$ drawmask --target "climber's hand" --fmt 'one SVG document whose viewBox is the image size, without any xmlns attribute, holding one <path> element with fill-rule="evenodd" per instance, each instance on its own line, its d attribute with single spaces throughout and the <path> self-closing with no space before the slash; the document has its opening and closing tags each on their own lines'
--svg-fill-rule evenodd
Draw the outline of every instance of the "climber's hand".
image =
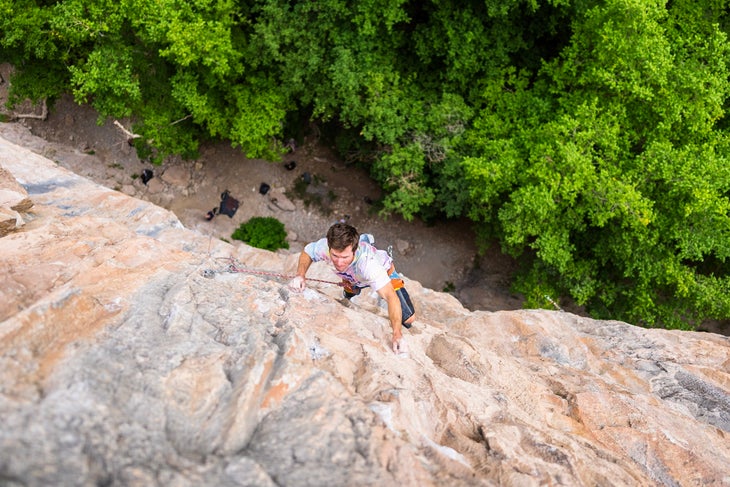
<svg viewBox="0 0 730 487">
<path fill-rule="evenodd" d="M 289 282 L 288 286 L 292 291 L 299 292 L 303 291 L 305 287 L 305 278 L 301 276 L 296 276 Z"/>
<path fill-rule="evenodd" d="M 392 346 L 393 352 L 396 354 L 403 354 L 407 352 L 406 343 L 402 336 L 401 337 L 395 338 L 393 339 Z"/>
</svg>

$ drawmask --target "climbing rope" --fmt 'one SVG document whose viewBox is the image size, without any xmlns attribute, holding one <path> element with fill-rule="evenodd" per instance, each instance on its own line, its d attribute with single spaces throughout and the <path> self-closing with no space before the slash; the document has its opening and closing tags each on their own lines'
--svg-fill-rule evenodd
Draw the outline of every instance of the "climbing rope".
<svg viewBox="0 0 730 487">
<path fill-rule="evenodd" d="M 224 271 L 218 271 L 218 272 L 241 273 L 266 276 L 290 280 L 297 276 L 262 270 L 245 268 L 240 266 L 233 258 L 217 258 L 227 260 L 229 263 Z M 311 281 L 340 286 L 344 286 L 342 282 L 338 282 L 318 279 L 314 278 L 306 278 L 307 281 Z M 210 278 L 217 272 L 210 269 L 203 270 L 203 276 Z"/>
</svg>

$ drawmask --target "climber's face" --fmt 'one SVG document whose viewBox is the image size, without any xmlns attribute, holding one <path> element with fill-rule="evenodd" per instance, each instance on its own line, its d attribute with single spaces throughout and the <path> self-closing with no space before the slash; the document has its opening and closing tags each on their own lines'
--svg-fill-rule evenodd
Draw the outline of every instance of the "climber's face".
<svg viewBox="0 0 730 487">
<path fill-rule="evenodd" d="M 354 258 L 354 253 L 351 246 L 349 246 L 344 249 L 340 250 L 330 249 L 330 256 L 332 260 L 333 264 L 335 268 L 338 272 L 342 272 L 346 270 L 349 265 L 353 262 Z"/>
</svg>

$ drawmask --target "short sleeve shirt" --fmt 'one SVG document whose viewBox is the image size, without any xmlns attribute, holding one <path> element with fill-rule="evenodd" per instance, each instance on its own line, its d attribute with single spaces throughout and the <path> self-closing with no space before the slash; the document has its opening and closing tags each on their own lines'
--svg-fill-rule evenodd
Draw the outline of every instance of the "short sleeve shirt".
<svg viewBox="0 0 730 487">
<path fill-rule="evenodd" d="M 334 271 L 337 275 L 346 280 L 356 287 L 369 287 L 378 290 L 390 282 L 388 271 L 392 264 L 392 259 L 386 251 L 379 250 L 369 243 L 361 240 L 358 245 L 353 262 L 342 272 Z M 332 264 L 326 237 L 305 246 L 304 251 L 315 262 L 322 261 Z"/>
</svg>

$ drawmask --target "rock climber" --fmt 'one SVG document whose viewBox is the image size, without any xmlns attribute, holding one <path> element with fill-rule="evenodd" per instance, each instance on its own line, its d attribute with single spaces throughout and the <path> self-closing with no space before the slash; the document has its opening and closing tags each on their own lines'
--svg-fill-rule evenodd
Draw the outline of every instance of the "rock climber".
<svg viewBox="0 0 730 487">
<path fill-rule="evenodd" d="M 395 269 L 392 258 L 385 250 L 378 250 L 373 244 L 374 240 L 370 234 L 360 235 L 354 226 L 340 222 L 332 225 L 324 238 L 306 245 L 299 257 L 296 275 L 289 283 L 289 288 L 300 293 L 305 288 L 307 271 L 313 262 L 322 261 L 333 265 L 335 272 L 342 280 L 344 298 L 349 299 L 359 294 L 364 287 L 371 287 L 387 302 L 389 319 L 393 331 L 392 346 L 394 352 L 399 353 L 406 350 L 402 341 L 402 327 L 410 328 L 415 318 L 415 311 L 402 279 Z"/>
</svg>

